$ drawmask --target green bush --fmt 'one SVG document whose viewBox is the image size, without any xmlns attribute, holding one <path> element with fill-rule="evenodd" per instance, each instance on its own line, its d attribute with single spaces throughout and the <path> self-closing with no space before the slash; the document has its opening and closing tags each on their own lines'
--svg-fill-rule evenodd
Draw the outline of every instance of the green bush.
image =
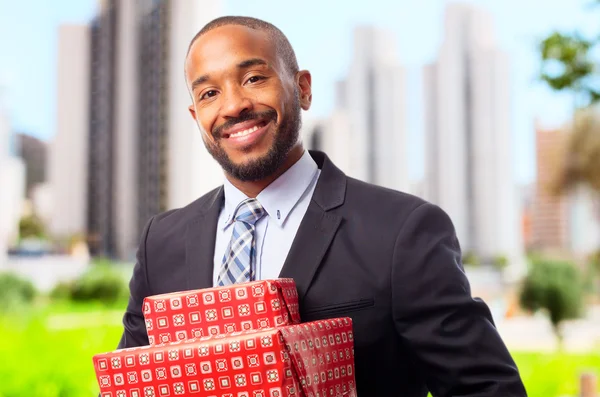
<svg viewBox="0 0 600 397">
<path fill-rule="evenodd" d="M 21 307 L 23 305 L 30 304 L 34 299 L 37 293 L 37 292 L 34 286 L 30 281 L 10 272 L 0 273 L 0 311 L 6 311 Z"/>
<path fill-rule="evenodd" d="M 480 266 L 481 262 L 479 257 L 473 252 L 469 251 L 464 254 L 462 259 L 462 263 L 466 266 L 476 267 Z"/>
<path fill-rule="evenodd" d="M 546 312 L 552 325 L 560 346 L 562 342 L 561 324 L 566 320 L 578 318 L 583 313 L 584 301 L 583 296 L 584 286 L 579 270 L 574 266 L 567 262 L 544 260 L 540 260 L 532 263 L 531 267 L 523 283 L 520 293 L 520 303 L 523 308 L 532 312 L 542 310 Z"/>
<path fill-rule="evenodd" d="M 70 300 L 72 296 L 72 292 L 74 284 L 74 282 L 63 282 L 58 283 L 52 290 L 49 295 L 52 300 Z"/>
<path fill-rule="evenodd" d="M 22 218 L 19 223 L 19 233 L 21 239 L 32 238 L 43 238 L 46 236 L 45 227 L 41 219 L 34 215 L 30 215 Z"/>
<path fill-rule="evenodd" d="M 79 302 L 86 302 L 95 301 L 110 305 L 127 298 L 128 294 L 128 286 L 122 275 L 115 266 L 103 262 L 102 264 L 94 265 L 79 278 L 72 282 L 63 282 L 58 284 L 52 291 L 50 295 L 54 300 L 68 299 Z"/>
<path fill-rule="evenodd" d="M 493 258 L 492 265 L 498 270 L 502 271 L 503 270 L 508 266 L 509 262 L 507 257 L 503 255 L 498 255 Z"/>
</svg>

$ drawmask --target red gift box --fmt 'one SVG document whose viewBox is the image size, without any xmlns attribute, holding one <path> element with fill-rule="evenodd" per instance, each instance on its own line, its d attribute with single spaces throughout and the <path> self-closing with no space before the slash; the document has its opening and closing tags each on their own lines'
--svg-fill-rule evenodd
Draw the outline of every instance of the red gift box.
<svg viewBox="0 0 600 397">
<path fill-rule="evenodd" d="M 143 310 L 150 345 L 167 343 L 212 335 L 224 334 L 255 329 L 262 329 L 300 323 L 297 289 L 293 279 L 277 279 L 242 283 L 228 286 L 150 296 L 144 299 Z"/>
<path fill-rule="evenodd" d="M 243 331 L 235 334 L 211 336 L 189 341 L 119 350 L 94 356 L 93 361 L 102 397 L 150 397 L 183 396 L 212 397 L 310 397 L 355 396 L 354 356 L 352 323 L 350 318 L 338 318 L 263 330 Z"/>
</svg>

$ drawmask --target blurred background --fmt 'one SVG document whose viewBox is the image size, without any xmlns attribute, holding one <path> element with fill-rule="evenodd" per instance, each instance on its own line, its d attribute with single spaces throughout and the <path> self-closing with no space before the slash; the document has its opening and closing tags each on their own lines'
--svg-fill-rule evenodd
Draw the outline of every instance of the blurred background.
<svg viewBox="0 0 600 397">
<path fill-rule="evenodd" d="M 570 0 L 372 1 L 180 0 L 0 0 L 0 380 L 0 396 L 63 397 L 93 395 L 98 392 L 91 355 L 115 349 L 121 334 L 121 321 L 141 227 L 152 214 L 185 205 L 221 183 L 222 172 L 206 151 L 187 109 L 189 98 L 183 76 L 183 61 L 190 39 L 208 21 L 225 13 L 260 17 L 281 28 L 294 46 L 301 66 L 313 74 L 314 107 L 304 115 L 302 133 L 307 148 L 323 150 L 350 176 L 424 197 L 448 211 L 456 226 L 473 295 L 483 298 L 491 308 L 497 326 L 519 366 L 530 397 L 598 396 L 600 368 L 600 50 L 600 2 Z"/>
</svg>

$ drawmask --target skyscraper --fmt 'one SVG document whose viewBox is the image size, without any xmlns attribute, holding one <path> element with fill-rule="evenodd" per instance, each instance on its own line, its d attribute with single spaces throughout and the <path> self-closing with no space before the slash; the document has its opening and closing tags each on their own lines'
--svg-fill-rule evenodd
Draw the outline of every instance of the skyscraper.
<svg viewBox="0 0 600 397">
<path fill-rule="evenodd" d="M 100 13 L 92 23 L 91 58 L 91 108 L 89 143 L 90 150 L 89 157 L 88 232 L 91 254 L 130 259 L 134 257 L 141 229 L 150 217 L 166 210 L 183 206 L 219 184 L 220 179 L 217 165 L 206 151 L 196 126 L 187 110 L 190 100 L 183 74 L 183 67 L 189 41 L 204 24 L 219 14 L 220 1 L 202 2 L 191 0 L 167 1 L 145 0 L 123 2 L 112 0 L 103 0 L 100 5 Z"/>
<path fill-rule="evenodd" d="M 223 5 L 221 0 L 202 1 L 192 0 L 167 1 L 169 6 L 168 17 L 169 26 L 167 66 L 168 98 L 165 111 L 168 116 L 166 127 L 168 132 L 166 141 L 167 149 L 168 167 L 166 175 L 167 182 L 167 209 L 184 206 L 222 183 L 222 171 L 207 151 L 195 122 L 189 115 L 188 106 L 192 103 L 184 77 L 184 62 L 191 39 L 209 21 L 220 15 Z"/>
<path fill-rule="evenodd" d="M 111 256 L 115 255 L 115 231 L 113 211 L 116 196 L 114 179 L 116 163 L 115 149 L 115 118 L 117 77 L 115 61 L 118 30 L 117 21 L 118 5 L 115 0 L 102 1 L 99 15 L 91 23 L 91 43 L 89 53 L 91 59 L 90 82 L 90 119 L 88 140 L 89 150 L 88 164 L 87 229 L 88 241 L 91 255 Z"/>
<path fill-rule="evenodd" d="M 520 261 L 522 251 L 516 192 L 513 175 L 511 145 L 509 77 L 509 58 L 495 43 L 492 20 L 489 14 L 473 6 L 460 3 L 447 6 L 445 18 L 445 36 L 436 62 L 426 67 L 424 75 L 426 118 L 426 198 L 446 210 L 454 222 L 463 251 L 472 252 L 486 260 L 501 255 Z"/>
<path fill-rule="evenodd" d="M 58 237 L 67 237 L 78 234 L 84 235 L 87 228 L 86 213 L 87 209 L 88 171 L 89 124 L 90 104 L 89 100 L 90 82 L 90 29 L 83 25 L 64 25 L 59 28 L 57 91 L 57 118 L 56 133 L 49 145 L 48 166 L 48 180 L 50 185 L 53 207 L 49 229 L 52 234 Z"/>
<path fill-rule="evenodd" d="M 338 84 L 337 91 L 338 102 L 331 128 L 348 128 L 343 139 L 334 144 L 349 144 L 346 152 L 349 157 L 345 162 L 349 167 L 348 172 L 350 176 L 398 190 L 409 191 L 406 133 L 405 92 L 405 72 L 396 59 L 396 45 L 390 33 L 370 26 L 357 27 L 354 33 L 354 52 L 348 79 Z"/>
</svg>

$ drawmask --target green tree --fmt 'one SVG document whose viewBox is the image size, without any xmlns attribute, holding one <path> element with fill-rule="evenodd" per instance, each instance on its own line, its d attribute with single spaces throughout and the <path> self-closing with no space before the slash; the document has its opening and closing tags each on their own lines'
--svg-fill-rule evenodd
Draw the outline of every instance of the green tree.
<svg viewBox="0 0 600 397">
<path fill-rule="evenodd" d="M 584 304 L 583 293 L 584 289 L 583 281 L 577 268 L 568 262 L 540 260 L 532 263 L 531 267 L 523 282 L 520 292 L 519 300 L 522 308 L 532 312 L 542 311 L 546 313 L 552 325 L 559 347 L 562 348 L 563 338 L 562 328 L 565 320 L 580 318 L 583 313 Z"/>
<path fill-rule="evenodd" d="M 551 35 L 541 41 L 540 46 L 541 65 L 540 78 L 553 90 L 561 92 L 568 92 L 573 94 L 575 108 L 581 108 L 586 107 L 600 100 L 600 92 L 595 85 L 594 78 L 597 71 L 595 67 L 596 63 L 592 57 L 592 52 L 598 41 L 583 38 L 579 33 L 569 33 L 553 32 Z"/>
</svg>

